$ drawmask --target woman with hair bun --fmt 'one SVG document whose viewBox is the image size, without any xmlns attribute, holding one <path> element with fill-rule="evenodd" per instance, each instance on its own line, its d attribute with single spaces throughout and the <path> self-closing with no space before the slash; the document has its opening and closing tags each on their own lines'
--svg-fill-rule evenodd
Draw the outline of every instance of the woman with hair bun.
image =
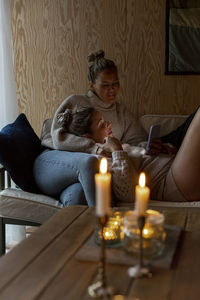
<svg viewBox="0 0 200 300">
<path fill-rule="evenodd" d="M 96 154 L 100 154 L 103 150 L 103 145 L 100 146 L 90 139 L 87 139 L 70 134 L 57 124 L 57 115 L 64 112 L 69 109 L 91 106 L 100 112 L 101 112 L 105 120 L 112 123 L 112 129 L 114 136 L 120 140 L 120 142 L 136 146 L 141 142 L 146 141 L 147 136 L 144 130 L 139 123 L 135 120 L 133 116 L 125 107 L 116 100 L 120 87 L 117 67 L 112 60 L 105 58 L 104 51 L 100 49 L 99 51 L 92 53 L 88 56 L 89 66 L 88 74 L 89 86 L 90 88 L 87 94 L 77 95 L 72 95 L 65 99 L 56 112 L 53 119 L 51 130 L 51 138 L 43 138 L 42 144 L 49 148 L 77 152 L 83 152 Z"/>
</svg>

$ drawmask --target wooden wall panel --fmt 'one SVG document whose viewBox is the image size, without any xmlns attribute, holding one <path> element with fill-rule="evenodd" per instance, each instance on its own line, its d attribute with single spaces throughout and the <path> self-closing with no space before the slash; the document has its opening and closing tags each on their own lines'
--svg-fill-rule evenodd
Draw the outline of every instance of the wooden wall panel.
<svg viewBox="0 0 200 300">
<path fill-rule="evenodd" d="M 165 1 L 159 0 L 150 1 L 144 0 L 11 0 L 12 23 L 16 81 L 19 110 L 25 113 L 38 134 L 40 133 L 42 123 L 45 118 L 52 117 L 59 104 L 69 95 L 73 93 L 84 93 L 88 90 L 87 73 L 88 66 L 87 55 L 91 52 L 101 48 L 105 50 L 106 57 L 113 59 L 118 64 L 121 87 L 119 98 L 124 104 L 128 106 L 136 117 L 146 113 L 188 114 L 198 105 L 200 90 L 200 75 L 183 76 L 171 75 L 164 75 L 165 61 Z"/>
</svg>

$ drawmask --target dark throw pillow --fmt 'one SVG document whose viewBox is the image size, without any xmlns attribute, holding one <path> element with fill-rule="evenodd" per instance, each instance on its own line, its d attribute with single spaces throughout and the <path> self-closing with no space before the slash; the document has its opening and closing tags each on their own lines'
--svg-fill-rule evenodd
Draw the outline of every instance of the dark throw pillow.
<svg viewBox="0 0 200 300">
<path fill-rule="evenodd" d="M 5 168 L 9 173 L 14 182 L 19 186 L 22 190 L 30 192 L 39 192 L 35 184 L 32 171 L 33 167 L 33 163 L 35 159 L 43 150 L 41 143 L 39 138 L 34 131 L 26 117 L 25 114 L 20 114 L 14 122 L 2 128 L 0 132 L 0 162 Z"/>
</svg>

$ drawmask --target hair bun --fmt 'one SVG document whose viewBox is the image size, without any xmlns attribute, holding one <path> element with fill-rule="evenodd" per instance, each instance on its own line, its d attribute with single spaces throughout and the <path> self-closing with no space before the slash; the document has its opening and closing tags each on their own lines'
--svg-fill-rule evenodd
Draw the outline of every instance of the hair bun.
<svg viewBox="0 0 200 300">
<path fill-rule="evenodd" d="M 103 50 L 97 50 L 99 51 L 93 52 L 92 53 L 88 55 L 88 62 L 94 62 L 102 58 L 104 58 L 104 54 L 105 55 Z"/>
<path fill-rule="evenodd" d="M 72 115 L 72 111 L 70 109 L 66 109 L 64 113 L 61 113 L 57 115 L 57 120 L 58 124 L 62 125 L 61 126 L 65 125 L 65 126 L 69 124 L 71 120 Z"/>
</svg>

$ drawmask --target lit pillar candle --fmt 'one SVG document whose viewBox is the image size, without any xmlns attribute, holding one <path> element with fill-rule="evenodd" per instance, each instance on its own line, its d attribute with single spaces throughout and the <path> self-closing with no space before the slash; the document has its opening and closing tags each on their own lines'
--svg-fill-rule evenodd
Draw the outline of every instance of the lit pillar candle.
<svg viewBox="0 0 200 300">
<path fill-rule="evenodd" d="M 136 186 L 135 193 L 135 209 L 138 215 L 141 216 L 145 214 L 147 207 L 150 194 L 150 189 L 146 186 L 145 185 L 145 174 L 143 173 L 141 173 L 139 179 L 139 185 Z"/>
<path fill-rule="evenodd" d="M 110 213 L 110 209 L 111 189 L 111 173 L 108 173 L 107 170 L 107 162 L 106 158 L 104 158 L 101 160 L 100 167 L 100 173 L 96 174 L 95 174 L 96 194 L 96 215 L 100 217 L 107 215 Z"/>
</svg>

